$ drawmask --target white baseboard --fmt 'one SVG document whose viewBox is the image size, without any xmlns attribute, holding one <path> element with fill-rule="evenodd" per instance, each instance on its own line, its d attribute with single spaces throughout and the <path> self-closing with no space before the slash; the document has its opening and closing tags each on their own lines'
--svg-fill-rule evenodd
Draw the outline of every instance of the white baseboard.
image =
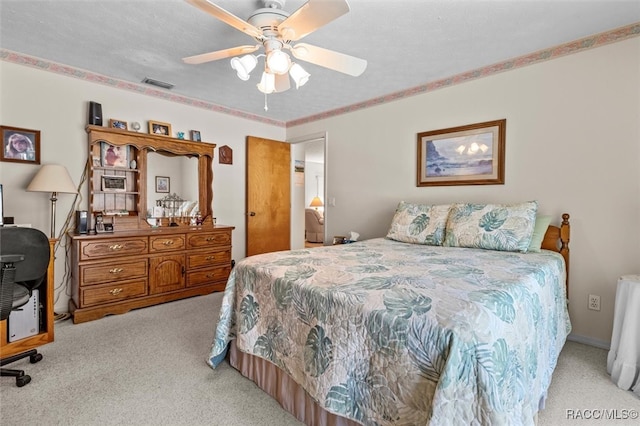
<svg viewBox="0 0 640 426">
<path fill-rule="evenodd" d="M 607 350 L 611 349 L 610 348 L 610 342 L 600 340 L 589 337 L 582 336 L 573 334 L 569 334 L 566 340 L 568 340 L 588 345 Z"/>
</svg>

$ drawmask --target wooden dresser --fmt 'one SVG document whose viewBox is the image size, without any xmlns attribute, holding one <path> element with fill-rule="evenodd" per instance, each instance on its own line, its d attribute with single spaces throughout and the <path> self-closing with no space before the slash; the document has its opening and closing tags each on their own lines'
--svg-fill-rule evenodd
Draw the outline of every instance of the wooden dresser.
<svg viewBox="0 0 640 426">
<path fill-rule="evenodd" d="M 198 295 L 224 290 L 231 268 L 231 244 L 233 226 L 198 226 L 174 228 L 166 227 L 110 234 L 86 235 L 71 235 L 72 247 L 72 296 L 69 307 L 75 324 L 97 319 L 109 314 L 121 314 L 133 309 Z"/>
</svg>

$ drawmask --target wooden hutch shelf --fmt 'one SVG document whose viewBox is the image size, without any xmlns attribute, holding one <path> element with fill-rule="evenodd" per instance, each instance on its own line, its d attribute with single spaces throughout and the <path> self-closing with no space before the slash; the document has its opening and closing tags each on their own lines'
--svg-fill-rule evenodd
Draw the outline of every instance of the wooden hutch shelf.
<svg viewBox="0 0 640 426">
<path fill-rule="evenodd" d="M 212 166 L 215 144 L 205 143 L 89 125 L 86 129 L 88 134 L 89 152 L 88 216 L 91 222 L 90 227 L 95 230 L 97 217 L 113 225 L 113 232 L 108 232 L 70 235 L 72 242 L 72 296 L 69 307 L 75 323 L 97 319 L 109 314 L 121 314 L 133 309 L 211 292 L 224 290 L 231 268 L 231 256 L 232 226 L 214 225 L 212 217 L 213 183 Z M 166 156 L 196 158 L 198 163 L 197 203 L 202 219 L 196 226 L 190 218 L 173 218 L 178 220 L 157 220 L 155 227 L 147 220 L 148 198 L 148 153 L 157 152 Z M 118 147 L 131 167 L 105 167 L 103 154 L 106 146 Z M 104 177 L 118 176 L 123 185 L 105 190 Z"/>
</svg>

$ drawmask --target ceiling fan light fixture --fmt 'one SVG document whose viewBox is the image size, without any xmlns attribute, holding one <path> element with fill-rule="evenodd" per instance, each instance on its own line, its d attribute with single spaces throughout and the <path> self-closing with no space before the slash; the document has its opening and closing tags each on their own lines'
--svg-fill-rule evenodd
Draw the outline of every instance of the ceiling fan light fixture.
<svg viewBox="0 0 640 426">
<path fill-rule="evenodd" d="M 246 81 L 249 79 L 251 71 L 255 68 L 257 64 L 257 60 L 256 56 L 250 54 L 244 56 L 240 58 L 235 57 L 231 59 L 230 63 L 232 68 L 237 72 L 237 75 L 241 80 Z"/>
<path fill-rule="evenodd" d="M 289 73 L 291 77 L 294 81 L 296 85 L 296 89 L 297 89 L 307 83 L 310 77 L 310 75 L 303 67 L 296 63 L 291 66 Z"/>
<path fill-rule="evenodd" d="M 268 67 L 270 71 L 276 74 L 285 74 L 289 69 L 291 65 L 291 61 L 288 54 L 279 49 L 274 49 L 267 54 L 266 58 L 266 62 Z"/>
<path fill-rule="evenodd" d="M 262 75 L 261 81 L 257 85 L 258 90 L 265 94 L 272 94 L 275 90 L 275 75 L 264 71 Z"/>
</svg>

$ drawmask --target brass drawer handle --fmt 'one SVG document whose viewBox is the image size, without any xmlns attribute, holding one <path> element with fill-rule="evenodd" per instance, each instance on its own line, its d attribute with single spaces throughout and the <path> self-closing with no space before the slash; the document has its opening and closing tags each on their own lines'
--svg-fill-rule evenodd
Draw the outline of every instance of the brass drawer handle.
<svg viewBox="0 0 640 426">
<path fill-rule="evenodd" d="M 212 273 L 209 273 L 205 276 L 208 278 L 214 278 L 216 275 Z"/>
<path fill-rule="evenodd" d="M 115 245 L 110 245 L 109 248 L 111 250 L 119 250 L 123 248 L 123 245 L 117 244 L 113 244 Z"/>
<path fill-rule="evenodd" d="M 205 240 L 208 242 L 216 240 L 215 239 L 215 237 L 207 237 Z"/>
<path fill-rule="evenodd" d="M 212 260 L 216 258 L 213 256 L 208 256 L 207 255 L 206 260 Z"/>
<path fill-rule="evenodd" d="M 120 295 L 119 294 L 124 290 L 121 288 L 116 288 L 111 290 L 108 292 L 114 296 Z"/>
<path fill-rule="evenodd" d="M 109 273 L 114 274 L 118 274 L 122 272 L 123 270 L 123 268 L 114 268 L 109 270 Z"/>
<path fill-rule="evenodd" d="M 173 245 L 174 243 L 174 241 L 172 240 L 167 240 L 169 241 L 164 241 L 162 244 L 166 246 Z"/>
</svg>

